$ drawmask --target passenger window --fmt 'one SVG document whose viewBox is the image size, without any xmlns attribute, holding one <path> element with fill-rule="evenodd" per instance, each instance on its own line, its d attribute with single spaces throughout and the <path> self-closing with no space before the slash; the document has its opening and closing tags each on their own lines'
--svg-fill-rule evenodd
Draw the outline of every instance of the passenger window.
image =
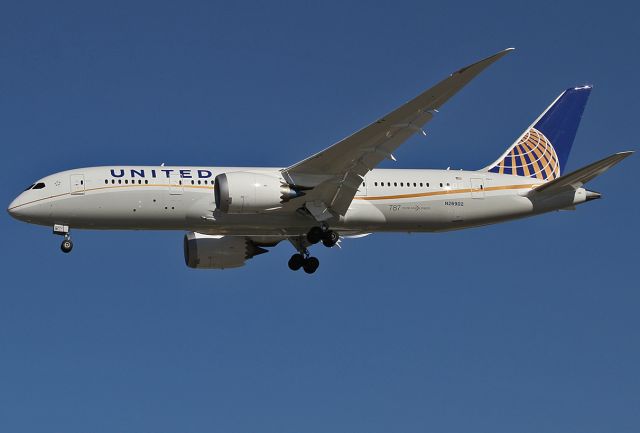
<svg viewBox="0 0 640 433">
<path fill-rule="evenodd" d="M 423 183 L 421 181 L 420 186 L 421 187 L 423 187 Z"/>
<path fill-rule="evenodd" d="M 438 184 L 441 186 L 439 187 L 443 187 L 443 183 Z"/>
<path fill-rule="evenodd" d="M 394 182 L 394 186 L 397 187 L 397 182 Z"/>
<path fill-rule="evenodd" d="M 34 191 L 36 189 L 41 189 L 45 187 L 45 184 L 41 182 L 36 184 L 33 187 Z"/>
<path fill-rule="evenodd" d="M 148 184 L 148 180 L 145 180 L 145 184 Z"/>
</svg>

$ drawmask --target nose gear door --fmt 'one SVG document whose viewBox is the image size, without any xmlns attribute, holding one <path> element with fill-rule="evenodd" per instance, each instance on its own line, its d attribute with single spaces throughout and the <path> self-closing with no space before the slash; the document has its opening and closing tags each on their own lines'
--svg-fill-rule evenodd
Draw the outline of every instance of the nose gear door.
<svg viewBox="0 0 640 433">
<path fill-rule="evenodd" d="M 73 195 L 82 195 L 85 193 L 85 189 L 84 174 L 70 174 L 70 193 Z"/>
</svg>

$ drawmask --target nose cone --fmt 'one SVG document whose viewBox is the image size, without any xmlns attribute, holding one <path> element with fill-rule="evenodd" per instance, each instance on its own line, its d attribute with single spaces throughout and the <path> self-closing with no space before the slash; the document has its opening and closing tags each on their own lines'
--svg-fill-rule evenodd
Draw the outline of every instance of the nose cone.
<svg viewBox="0 0 640 433">
<path fill-rule="evenodd" d="M 19 209 L 20 201 L 18 196 L 17 198 L 12 201 L 9 205 L 6 211 L 10 214 L 9 215 L 19 220 L 18 216 L 20 212 Z"/>
<path fill-rule="evenodd" d="M 11 217 L 23 221 L 25 221 L 29 216 L 26 211 L 26 206 L 24 206 L 25 202 L 23 198 L 23 194 L 21 194 L 12 201 L 8 206 L 7 211 Z"/>
</svg>

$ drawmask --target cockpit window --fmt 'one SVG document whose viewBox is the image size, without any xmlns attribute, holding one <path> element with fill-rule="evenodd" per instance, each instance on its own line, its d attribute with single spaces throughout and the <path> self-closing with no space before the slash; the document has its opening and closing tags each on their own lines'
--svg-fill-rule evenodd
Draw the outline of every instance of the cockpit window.
<svg viewBox="0 0 640 433">
<path fill-rule="evenodd" d="M 45 187 L 45 183 L 40 182 L 40 183 L 35 184 L 33 187 L 33 189 L 41 189 Z"/>
<path fill-rule="evenodd" d="M 25 191 L 29 190 L 35 186 L 35 184 L 32 184 L 26 188 L 25 188 L 24 192 Z"/>
</svg>

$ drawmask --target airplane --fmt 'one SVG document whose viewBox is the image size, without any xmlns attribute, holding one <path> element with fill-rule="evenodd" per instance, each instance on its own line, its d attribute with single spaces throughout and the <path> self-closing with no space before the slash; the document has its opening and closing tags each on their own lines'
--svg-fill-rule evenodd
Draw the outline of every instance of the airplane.
<svg viewBox="0 0 640 433">
<path fill-rule="evenodd" d="M 567 160 L 591 89 L 589 85 L 569 88 L 562 92 L 498 159 L 480 170 L 375 169 L 385 159 L 396 161 L 393 152 L 412 135 L 425 133 L 423 127 L 437 114 L 440 107 L 487 67 L 513 50 L 509 48 L 460 69 L 400 107 L 331 146 L 289 167 L 109 166 L 74 169 L 53 174 L 36 181 L 13 200 L 6 210 L 13 217 L 24 222 L 52 227 L 53 233 L 64 236 L 60 249 L 67 254 L 73 247 L 69 229 L 124 230 L 185 230 L 184 243 L 185 264 L 191 268 L 223 269 L 243 266 L 247 260 L 266 252 L 283 240 L 288 240 L 296 250 L 288 262 L 289 269 L 313 274 L 318 268 L 320 260 L 310 255 L 309 247 L 320 242 L 327 247 L 335 247 L 344 238 L 365 236 L 377 232 L 436 232 L 476 227 L 566 209 L 601 197 L 600 193 L 585 189 L 585 184 L 629 156 L 633 151 L 619 152 L 570 173 L 566 173 Z"/>
</svg>

